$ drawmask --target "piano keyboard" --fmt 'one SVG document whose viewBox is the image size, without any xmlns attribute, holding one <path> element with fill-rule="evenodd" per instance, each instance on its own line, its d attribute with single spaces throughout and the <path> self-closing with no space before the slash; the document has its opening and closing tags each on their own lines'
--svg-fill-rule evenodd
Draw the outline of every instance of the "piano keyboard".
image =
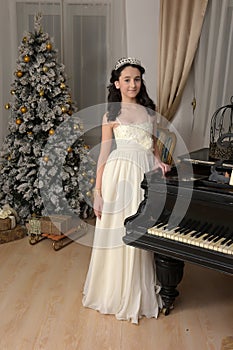
<svg viewBox="0 0 233 350">
<path fill-rule="evenodd" d="M 190 219 L 183 219 L 178 226 L 174 226 L 170 223 L 162 222 L 147 230 L 148 234 L 150 234 L 180 242 L 219 252 L 227 254 L 233 255 L 233 231 L 227 227 L 225 227 L 222 225 L 214 225 L 210 223 L 204 223 L 196 220 Z"/>
</svg>

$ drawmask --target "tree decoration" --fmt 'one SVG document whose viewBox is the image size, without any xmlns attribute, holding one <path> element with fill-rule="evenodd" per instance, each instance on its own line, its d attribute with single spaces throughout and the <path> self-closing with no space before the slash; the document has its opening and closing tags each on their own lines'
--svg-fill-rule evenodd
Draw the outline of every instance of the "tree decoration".
<svg viewBox="0 0 233 350">
<path fill-rule="evenodd" d="M 24 58 L 24 62 L 30 62 L 30 56 L 29 55 L 25 55 Z"/>
<path fill-rule="evenodd" d="M 77 124 L 75 124 L 73 128 L 75 129 L 73 130 L 79 130 L 80 128 L 81 127 Z"/>
<path fill-rule="evenodd" d="M 20 78 L 21 77 L 23 76 L 23 72 L 20 70 L 16 72 L 16 76 Z"/>
<path fill-rule="evenodd" d="M 11 92 L 13 101 L 4 107 L 10 110 L 9 127 L 9 133 L 5 138 L 1 152 L 2 161 L 0 172 L 0 205 L 7 203 L 15 209 L 23 223 L 33 215 L 67 214 L 71 215 L 92 212 L 90 198 L 86 195 L 93 190 L 94 181 L 95 163 L 89 155 L 89 150 L 84 144 L 82 123 L 78 117 L 69 115 L 78 111 L 76 104 L 72 101 L 70 89 L 66 83 L 67 79 L 64 65 L 57 60 L 57 51 L 48 33 L 43 32 L 41 24 L 42 14 L 36 14 L 34 20 L 34 31 L 26 33 L 21 41 Z"/>
<path fill-rule="evenodd" d="M 49 41 L 46 45 L 46 49 L 50 51 L 51 49 L 52 51 L 52 45 Z"/>
<path fill-rule="evenodd" d="M 27 112 L 27 107 L 26 106 L 22 106 L 20 109 L 21 113 L 23 113 L 23 114 Z"/>
<path fill-rule="evenodd" d="M 18 125 L 22 124 L 22 120 L 19 118 L 16 119 L 16 124 Z"/>
<path fill-rule="evenodd" d="M 48 156 L 44 156 L 43 159 L 46 163 L 49 161 L 49 157 Z"/>
<path fill-rule="evenodd" d="M 49 135 L 54 135 L 55 131 L 54 129 L 50 129 L 49 131 Z"/>
</svg>

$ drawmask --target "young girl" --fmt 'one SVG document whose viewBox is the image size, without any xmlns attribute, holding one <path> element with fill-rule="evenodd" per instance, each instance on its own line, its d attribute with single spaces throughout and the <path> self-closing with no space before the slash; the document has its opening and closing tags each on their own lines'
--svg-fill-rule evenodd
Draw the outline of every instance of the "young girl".
<svg viewBox="0 0 233 350">
<path fill-rule="evenodd" d="M 109 86 L 108 105 L 107 113 L 103 116 L 102 131 L 102 139 L 97 168 L 96 183 L 94 195 L 94 210 L 97 218 L 96 222 L 95 235 L 90 264 L 84 288 L 83 305 L 106 314 L 114 314 L 118 320 L 129 320 L 133 323 L 137 323 L 142 316 L 151 317 L 157 317 L 161 303 L 158 286 L 156 286 L 156 280 L 153 253 L 123 244 L 122 238 L 125 234 L 124 222 L 125 218 L 135 214 L 144 195 L 140 185 L 143 179 L 144 173 L 159 167 L 164 174 L 169 170 L 169 166 L 161 162 L 156 145 L 155 133 L 156 129 L 155 105 L 148 95 L 142 77 L 145 71 L 138 59 L 132 58 L 122 58 L 116 64 L 112 72 Z M 114 135 L 116 148 L 112 150 L 112 141 Z"/>
</svg>

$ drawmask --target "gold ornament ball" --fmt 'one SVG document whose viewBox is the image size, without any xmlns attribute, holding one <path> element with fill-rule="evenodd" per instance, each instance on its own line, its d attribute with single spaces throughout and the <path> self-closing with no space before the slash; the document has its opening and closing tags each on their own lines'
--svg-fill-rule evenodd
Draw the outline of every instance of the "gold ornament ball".
<svg viewBox="0 0 233 350">
<path fill-rule="evenodd" d="M 87 175 L 86 172 L 83 172 L 82 175 L 84 177 Z"/>
<path fill-rule="evenodd" d="M 74 130 L 79 130 L 79 125 L 77 124 L 74 125 Z"/>
<path fill-rule="evenodd" d="M 12 158 L 11 155 L 10 155 L 7 157 L 7 158 L 9 162 Z"/>
<path fill-rule="evenodd" d="M 40 90 L 39 95 L 42 96 L 44 95 L 44 90 Z"/>
<path fill-rule="evenodd" d="M 49 135 L 54 135 L 55 131 L 54 129 L 50 129 L 49 131 Z"/>
<path fill-rule="evenodd" d="M 47 50 L 51 50 L 52 48 L 52 44 L 50 42 L 46 44 L 46 48 Z"/>
<path fill-rule="evenodd" d="M 22 113 L 26 113 L 27 111 L 27 107 L 26 106 L 22 106 L 20 109 L 20 110 Z"/>
<path fill-rule="evenodd" d="M 26 43 L 27 41 L 27 37 L 24 37 L 22 40 L 23 43 Z"/>
<path fill-rule="evenodd" d="M 27 133 L 30 137 L 33 133 L 32 131 L 28 131 Z"/>
<path fill-rule="evenodd" d="M 48 72 L 49 68 L 47 66 L 43 66 L 42 70 L 44 71 L 42 72 L 46 72 L 44 73 Z"/>
<path fill-rule="evenodd" d="M 31 60 L 29 55 L 25 55 L 24 58 L 24 62 L 27 62 L 25 63 L 30 62 L 30 60 Z"/>
<path fill-rule="evenodd" d="M 10 92 L 12 96 L 13 95 L 15 94 L 15 90 L 12 89 Z"/>
<path fill-rule="evenodd" d="M 49 161 L 49 157 L 48 156 L 44 156 L 43 159 L 46 163 L 47 162 Z"/>
<path fill-rule="evenodd" d="M 84 149 L 88 150 L 89 148 L 89 146 L 88 145 L 84 145 Z"/>
<path fill-rule="evenodd" d="M 95 183 L 95 179 L 93 178 L 91 178 L 90 181 L 91 184 L 94 184 Z"/>
<path fill-rule="evenodd" d="M 68 153 L 71 153 L 73 149 L 71 148 L 73 147 L 68 147 L 67 150 Z"/>
<path fill-rule="evenodd" d="M 86 193 L 87 197 L 91 197 L 92 196 L 92 192 L 91 191 L 87 191 Z"/>
<path fill-rule="evenodd" d="M 66 113 L 67 111 L 67 110 L 66 106 L 63 106 L 61 107 L 62 113 Z"/>
<path fill-rule="evenodd" d="M 10 109 L 10 107 L 11 107 L 9 103 L 8 102 L 5 106 L 5 109 Z"/>
<path fill-rule="evenodd" d="M 22 124 L 22 120 L 19 118 L 16 119 L 16 124 L 18 125 Z"/>
<path fill-rule="evenodd" d="M 65 89 L 66 87 L 65 83 L 61 83 L 60 86 L 61 89 Z"/>
<path fill-rule="evenodd" d="M 16 72 L 16 76 L 20 78 L 21 77 L 23 76 L 23 72 L 19 70 L 19 71 Z"/>
</svg>

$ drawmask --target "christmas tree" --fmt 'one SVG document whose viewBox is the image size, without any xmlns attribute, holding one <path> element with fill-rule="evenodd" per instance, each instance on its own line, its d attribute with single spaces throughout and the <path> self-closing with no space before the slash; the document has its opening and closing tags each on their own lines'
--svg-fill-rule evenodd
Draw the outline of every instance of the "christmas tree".
<svg viewBox="0 0 233 350">
<path fill-rule="evenodd" d="M 65 66 L 57 61 L 57 53 L 53 41 L 47 33 L 43 33 L 41 25 L 42 15 L 36 14 L 34 22 L 34 33 L 26 32 L 19 47 L 19 55 L 11 91 L 13 102 L 5 104 L 5 108 L 10 110 L 9 132 L 4 142 L 1 154 L 2 160 L 2 166 L 0 170 L 0 205 L 8 204 L 14 208 L 23 222 L 32 215 L 73 214 L 82 216 L 84 211 L 91 210 L 90 204 L 91 192 L 94 182 L 94 162 L 89 156 L 89 150 L 83 139 L 84 132 L 81 121 L 78 117 L 77 106 L 72 100 L 65 73 Z"/>
</svg>

